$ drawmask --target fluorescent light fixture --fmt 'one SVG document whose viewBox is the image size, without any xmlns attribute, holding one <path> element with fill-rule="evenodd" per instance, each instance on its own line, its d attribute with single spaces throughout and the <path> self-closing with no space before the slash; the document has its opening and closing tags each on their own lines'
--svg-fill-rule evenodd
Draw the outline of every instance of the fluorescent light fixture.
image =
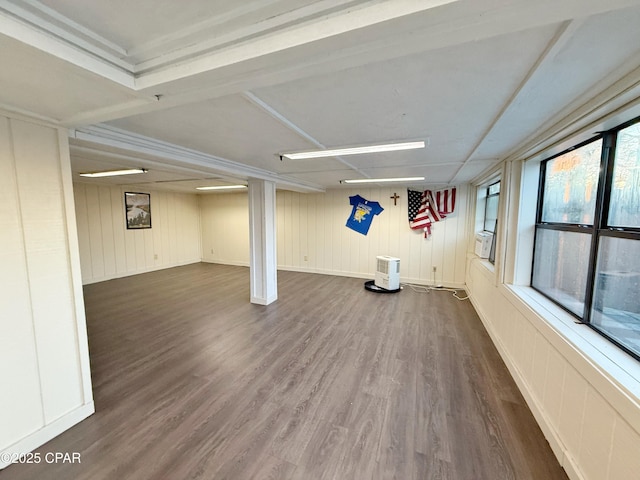
<svg viewBox="0 0 640 480">
<path fill-rule="evenodd" d="M 316 158 L 351 155 L 395 151 L 425 148 L 425 141 L 416 141 L 414 142 L 397 143 L 378 145 L 374 145 L 355 147 L 324 150 L 311 151 L 292 153 L 284 153 L 280 156 L 293 160 Z"/>
<path fill-rule="evenodd" d="M 213 190 L 242 189 L 246 188 L 246 185 L 226 185 L 222 186 L 214 186 L 196 187 L 197 190 Z"/>
<path fill-rule="evenodd" d="M 88 173 L 80 173 L 79 175 L 83 177 L 88 177 L 92 178 L 101 177 L 117 176 L 124 175 L 136 174 L 147 173 L 148 169 L 125 169 L 123 170 L 107 171 Z"/>
<path fill-rule="evenodd" d="M 367 183 L 372 183 L 395 182 L 414 182 L 421 181 L 425 180 L 425 177 L 399 177 L 397 178 L 375 178 L 353 179 L 341 180 L 340 183 L 350 184 Z"/>
</svg>

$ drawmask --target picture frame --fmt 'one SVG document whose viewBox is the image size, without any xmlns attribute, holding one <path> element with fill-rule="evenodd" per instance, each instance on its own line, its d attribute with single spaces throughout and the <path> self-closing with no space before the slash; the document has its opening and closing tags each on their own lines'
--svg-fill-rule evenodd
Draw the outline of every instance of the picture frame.
<svg viewBox="0 0 640 480">
<path fill-rule="evenodd" d="M 150 194 L 137 192 L 124 192 L 126 225 L 128 229 L 145 229 L 152 228 L 151 217 Z"/>
</svg>

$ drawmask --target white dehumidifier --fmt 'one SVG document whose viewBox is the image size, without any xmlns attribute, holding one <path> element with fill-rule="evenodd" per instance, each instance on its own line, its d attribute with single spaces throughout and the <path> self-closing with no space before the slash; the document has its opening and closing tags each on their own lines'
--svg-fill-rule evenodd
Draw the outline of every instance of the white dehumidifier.
<svg viewBox="0 0 640 480">
<path fill-rule="evenodd" d="M 399 269 L 400 259 L 388 256 L 377 256 L 377 264 L 374 283 L 377 287 L 389 290 L 398 290 L 400 287 L 400 280 Z"/>
</svg>

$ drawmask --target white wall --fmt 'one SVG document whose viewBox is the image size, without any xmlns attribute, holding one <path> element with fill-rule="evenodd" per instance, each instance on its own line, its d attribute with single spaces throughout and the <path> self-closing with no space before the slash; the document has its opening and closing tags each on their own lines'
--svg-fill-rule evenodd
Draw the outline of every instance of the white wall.
<svg viewBox="0 0 640 480">
<path fill-rule="evenodd" d="M 578 325 L 571 316 L 528 286 L 530 281 L 539 165 L 533 162 L 514 162 L 504 166 L 500 202 L 500 224 L 509 227 L 500 231 L 495 267 L 470 253 L 466 277 L 467 288 L 474 306 L 521 391 L 557 457 L 572 480 L 612 480 L 640 478 L 640 364 L 585 325 Z"/>
<path fill-rule="evenodd" d="M 75 183 L 74 188 L 83 282 L 86 284 L 201 261 L 201 252 L 198 196 L 158 191 L 144 191 L 151 194 L 152 229 L 127 230 L 125 217 L 124 192 L 133 189 L 116 186 L 100 186 L 95 184 Z"/>
<path fill-rule="evenodd" d="M 559 461 L 572 479 L 613 480 L 637 478 L 640 474 L 640 407 L 637 397 L 576 347 L 580 339 L 574 341 L 548 323 L 544 303 L 534 310 L 505 285 L 496 285 L 494 273 L 481 260 L 473 259 L 470 263 L 467 281 L 473 304 L 527 401 Z M 585 335 L 598 336 L 585 326 L 581 326 Z"/>
<path fill-rule="evenodd" d="M 0 377 L 1 381 L 0 408 L 0 453 L 17 453 L 30 451 L 94 412 L 89 369 L 89 362 L 71 179 L 66 131 L 0 114 L 0 266 Z M 8 463 L 0 460 L 0 469 Z"/>
<path fill-rule="evenodd" d="M 401 258 L 401 281 L 426 284 L 433 282 L 433 265 L 437 269 L 435 282 L 451 286 L 463 286 L 466 255 L 466 236 L 467 186 L 460 186 L 457 191 L 456 212 L 432 227 L 433 235 L 426 240 L 420 232 L 412 231 L 407 224 L 407 188 L 367 188 L 332 190 L 318 194 L 304 194 L 281 190 L 277 192 L 277 260 L 279 269 L 368 278 L 372 278 L 376 255 L 388 255 Z M 201 202 L 203 233 L 203 260 L 219 263 L 249 265 L 247 194 L 214 194 L 204 197 Z M 344 226 L 351 212 L 349 197 L 356 194 L 381 204 L 385 211 L 374 218 L 370 229 L 366 237 Z M 400 196 L 395 207 L 391 198 L 395 191 Z"/>
<path fill-rule="evenodd" d="M 200 200 L 200 211 L 202 230 L 202 260 L 208 262 L 245 266 L 249 266 L 249 226 L 248 197 L 247 192 L 233 193 L 201 195 Z"/>
</svg>

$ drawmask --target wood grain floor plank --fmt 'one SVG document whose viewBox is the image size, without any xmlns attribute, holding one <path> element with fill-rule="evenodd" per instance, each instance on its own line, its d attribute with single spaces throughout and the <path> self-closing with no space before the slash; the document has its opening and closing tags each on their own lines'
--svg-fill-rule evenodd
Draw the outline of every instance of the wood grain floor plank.
<svg viewBox="0 0 640 480">
<path fill-rule="evenodd" d="M 296 468 L 295 465 L 270 455 L 262 455 L 255 463 L 252 469 L 245 478 L 249 480 L 292 480 Z"/>
<path fill-rule="evenodd" d="M 299 465 L 302 457 L 314 433 L 318 428 L 322 419 L 311 415 L 306 412 L 289 408 L 279 431 L 272 441 L 270 447 L 271 455 L 284 460 L 295 465 Z"/>
<path fill-rule="evenodd" d="M 387 400 L 374 396 L 365 394 L 361 395 L 350 410 L 344 423 L 348 433 L 334 478 L 339 479 L 375 479 L 379 472 L 379 464 L 371 460 L 377 457 L 379 441 L 382 433 L 387 403 Z"/>
<path fill-rule="evenodd" d="M 390 388 L 383 426 L 378 447 L 377 458 L 380 478 L 401 479 L 413 479 L 413 465 L 415 449 L 415 431 L 416 425 L 414 416 L 416 403 L 415 392 L 415 372 L 406 363 L 395 360 L 396 366 Z"/>
<path fill-rule="evenodd" d="M 249 273 L 247 268 L 208 264 L 196 264 L 85 286 L 85 300 L 96 414 L 41 447 L 38 452 L 80 452 L 82 464 L 13 465 L 0 472 L 0 480 L 53 479 L 78 480 L 251 479 L 416 480 L 476 480 L 480 479 L 567 480 L 470 303 L 455 300 L 449 293 L 416 291 L 409 288 L 390 296 L 365 291 L 362 279 L 279 271 L 279 299 L 271 306 L 249 304 Z"/>
<path fill-rule="evenodd" d="M 334 425 L 322 420 L 318 425 L 308 444 L 293 476 L 294 480 L 306 480 L 310 479 L 325 480 L 330 480 L 336 478 L 337 470 L 340 464 L 339 462 L 346 442 L 348 432 L 346 428 Z"/>
</svg>

